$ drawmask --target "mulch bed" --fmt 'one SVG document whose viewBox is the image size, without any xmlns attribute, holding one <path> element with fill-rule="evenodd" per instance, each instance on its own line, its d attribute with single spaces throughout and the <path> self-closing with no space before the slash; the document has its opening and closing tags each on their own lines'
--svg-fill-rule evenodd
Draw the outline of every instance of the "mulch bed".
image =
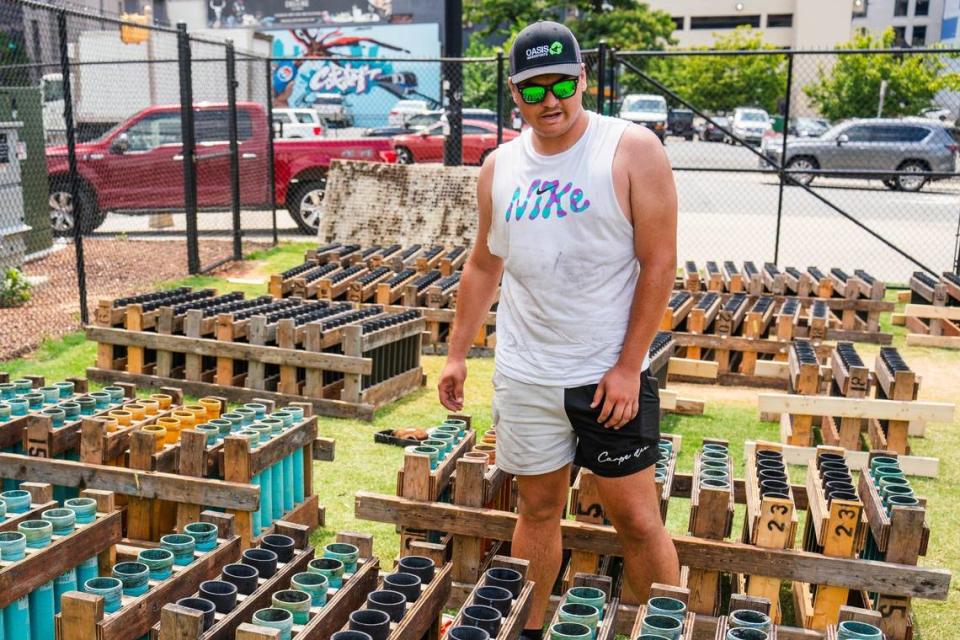
<svg viewBox="0 0 960 640">
<path fill-rule="evenodd" d="M 0 309 L 0 361 L 21 356 L 36 348 L 44 338 L 56 338 L 81 328 L 74 244 L 24 266 L 24 272 L 30 276 L 45 276 L 49 279 L 33 289 L 31 301 L 20 307 Z M 85 239 L 84 244 L 88 306 L 91 320 L 99 299 L 132 295 L 153 290 L 157 282 L 188 276 L 186 244 L 183 239 L 167 241 L 116 239 Z M 210 264 L 231 254 L 231 242 L 208 240 L 199 242 L 201 265 Z M 228 264 L 220 269 L 230 268 Z"/>
</svg>

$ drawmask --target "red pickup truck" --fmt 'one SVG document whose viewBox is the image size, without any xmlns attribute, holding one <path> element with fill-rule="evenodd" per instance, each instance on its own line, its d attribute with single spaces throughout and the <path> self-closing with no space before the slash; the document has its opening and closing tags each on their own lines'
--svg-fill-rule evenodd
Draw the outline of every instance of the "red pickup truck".
<svg viewBox="0 0 960 640">
<path fill-rule="evenodd" d="M 181 125 L 179 104 L 146 108 L 93 141 L 76 145 L 80 185 L 76 207 L 72 201 L 69 188 L 67 151 L 65 145 L 46 148 L 49 179 L 51 227 L 56 235 L 73 234 L 75 209 L 79 208 L 85 234 L 101 225 L 109 212 L 150 213 L 182 210 L 184 205 Z M 394 163 L 396 158 L 390 139 L 362 138 L 354 139 L 274 140 L 275 205 L 286 209 L 302 231 L 316 234 L 320 218 L 319 206 L 324 194 L 327 170 L 333 158 Z M 199 208 L 225 210 L 231 203 L 229 137 L 226 103 L 195 105 L 197 199 Z M 238 103 L 238 125 L 241 205 L 247 208 L 265 207 L 269 201 L 267 152 L 269 141 L 265 108 L 256 103 Z"/>
</svg>

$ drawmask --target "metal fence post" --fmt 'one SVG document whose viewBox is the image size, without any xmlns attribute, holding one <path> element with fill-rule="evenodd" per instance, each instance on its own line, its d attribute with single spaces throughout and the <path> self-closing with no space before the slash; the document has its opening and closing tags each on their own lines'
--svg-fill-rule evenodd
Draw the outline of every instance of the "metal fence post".
<svg viewBox="0 0 960 640">
<path fill-rule="evenodd" d="M 275 247 L 278 243 L 275 178 L 274 151 L 274 136 L 272 102 L 273 97 L 272 72 L 272 64 L 271 59 L 265 59 L 266 105 L 268 140 L 267 149 L 267 175 L 269 204 L 271 209 L 272 229 L 272 243 Z"/>
<path fill-rule="evenodd" d="M 783 120 L 783 135 L 778 173 L 779 179 L 779 188 L 774 251 L 773 263 L 778 265 L 781 226 L 783 210 L 783 204 L 786 176 L 784 172 L 787 162 L 787 137 L 789 125 L 793 76 L 794 54 L 790 52 L 787 59 L 786 93 Z"/>
<path fill-rule="evenodd" d="M 241 214 L 240 191 L 240 165 L 238 135 L 238 121 L 236 91 L 237 85 L 235 48 L 232 40 L 228 40 L 225 47 L 227 84 L 229 140 L 230 154 L 230 177 L 232 214 L 233 260 L 242 260 Z"/>
<path fill-rule="evenodd" d="M 182 145 L 181 158 L 183 163 L 184 189 L 184 206 L 186 217 L 188 268 L 189 274 L 194 275 L 200 273 L 200 265 L 198 239 L 196 166 L 194 116 L 192 106 L 192 68 L 189 36 L 185 22 L 177 24 L 181 119 Z"/>
<path fill-rule="evenodd" d="M 78 205 L 78 189 L 75 127 L 73 117 L 71 74 L 68 52 L 67 12 L 62 8 L 57 14 L 60 64 L 63 84 L 64 116 L 68 161 L 69 185 L 74 223 L 74 234 L 75 254 L 81 323 L 85 325 L 89 322 L 88 310 L 83 235 L 84 227 L 83 212 Z"/>
<path fill-rule="evenodd" d="M 610 98 L 608 104 L 608 115 L 614 115 L 615 111 L 618 91 L 618 61 L 616 48 L 611 48 L 610 52 L 611 82 Z"/>
<path fill-rule="evenodd" d="M 497 146 L 501 145 L 503 141 L 503 120 L 504 116 L 503 112 L 504 102 L 504 58 L 502 49 L 497 51 L 497 88 L 496 101 L 497 123 Z"/>
<path fill-rule="evenodd" d="M 598 44 L 597 81 L 597 92 L 596 113 L 602 114 L 603 110 L 605 87 L 605 60 L 607 53 L 607 45 L 605 40 L 600 40 Z"/>
<path fill-rule="evenodd" d="M 462 166 L 462 139 L 463 63 L 461 59 L 463 53 L 462 40 L 463 36 L 462 21 L 462 0 L 445 0 L 444 5 L 445 18 L 444 29 L 444 57 L 458 60 L 448 60 L 442 63 L 443 72 L 442 76 L 447 85 L 447 109 L 448 133 L 444 141 L 444 166 Z"/>
</svg>

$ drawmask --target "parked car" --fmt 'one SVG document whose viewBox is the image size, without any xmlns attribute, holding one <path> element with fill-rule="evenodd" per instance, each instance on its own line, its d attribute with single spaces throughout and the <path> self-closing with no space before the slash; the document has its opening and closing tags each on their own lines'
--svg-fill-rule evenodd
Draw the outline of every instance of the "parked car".
<svg viewBox="0 0 960 640">
<path fill-rule="evenodd" d="M 405 126 L 409 118 L 428 111 L 428 103 L 424 100 L 398 100 L 391 108 L 388 114 L 388 124 L 400 127 Z"/>
<path fill-rule="evenodd" d="M 668 128 L 670 135 L 681 137 L 688 141 L 693 140 L 696 134 L 693 126 L 694 118 L 694 114 L 692 110 L 684 108 L 675 108 L 669 110 L 668 117 Z"/>
<path fill-rule="evenodd" d="M 352 115 L 341 94 L 327 93 L 315 94 L 314 93 L 312 107 L 330 126 L 345 127 L 349 127 L 353 126 L 354 120 Z"/>
<path fill-rule="evenodd" d="M 787 138 L 785 169 L 797 171 L 792 177 L 802 184 L 809 185 L 816 176 L 812 173 L 803 173 L 804 170 L 829 169 L 847 172 L 843 177 L 879 179 L 890 189 L 909 191 L 919 191 L 927 181 L 941 178 L 915 174 L 927 172 L 952 173 L 956 171 L 957 144 L 948 127 L 936 121 L 917 119 L 870 119 L 847 121 L 834 126 L 818 139 Z M 781 151 L 780 145 L 770 145 L 764 149 L 765 156 L 779 163 Z M 884 171 L 905 172 L 904 175 L 883 175 Z M 767 162 L 760 160 L 762 167 Z"/>
<path fill-rule="evenodd" d="M 272 113 L 275 138 L 289 139 L 322 138 L 324 131 L 324 122 L 317 112 L 312 109 L 286 108 L 273 108 Z"/>
<path fill-rule="evenodd" d="M 396 136 L 392 139 L 398 163 L 405 164 L 443 161 L 444 148 L 443 123 L 439 122 L 424 130 Z M 481 164 L 486 157 L 497 145 L 497 125 L 479 120 L 463 120 L 462 155 L 464 164 Z M 504 128 L 503 133 L 503 141 L 508 141 L 519 135 L 515 130 Z"/>
<path fill-rule="evenodd" d="M 801 117 L 791 118 L 788 128 L 788 134 L 793 136 L 802 137 L 819 137 L 829 129 L 830 125 L 828 121 L 821 118 Z"/>
<path fill-rule="evenodd" d="M 728 134 L 725 130 L 729 130 L 730 124 L 729 118 L 724 116 L 715 116 L 711 118 L 713 123 L 705 120 L 699 130 L 699 136 L 701 140 L 711 142 L 724 142 L 728 139 Z"/>
<path fill-rule="evenodd" d="M 746 108 L 742 107 L 735 109 L 731 124 L 733 134 L 748 144 L 761 144 L 765 132 L 772 128 L 769 115 L 765 110 L 756 108 Z M 728 141 L 733 142 L 733 138 L 728 138 Z"/>
<path fill-rule="evenodd" d="M 84 233 L 100 227 L 109 212 L 144 213 L 182 210 L 184 202 L 183 163 L 179 104 L 149 107 L 132 116 L 99 139 L 76 146 L 77 169 L 80 181 L 77 203 L 71 199 L 66 146 L 46 147 L 50 192 L 51 227 L 57 235 L 72 235 L 78 210 Z M 387 162 L 396 161 L 390 140 L 369 138 L 273 141 L 275 204 L 286 209 L 302 231 L 316 234 L 320 219 L 320 205 L 324 195 L 327 170 L 333 158 Z M 195 108 L 197 200 L 199 208 L 222 210 L 231 203 L 229 141 L 226 104 L 206 103 Z M 264 109 L 259 103 L 237 103 L 240 164 L 240 197 L 242 206 L 259 206 L 269 203 L 267 152 L 269 140 Z"/>
<path fill-rule="evenodd" d="M 391 136 L 418 131 L 429 127 L 443 119 L 445 110 L 430 110 L 425 112 L 410 116 L 406 121 L 405 126 L 395 126 L 391 125 L 366 129 L 364 133 L 365 136 Z M 462 119 L 489 121 L 496 125 L 497 117 L 495 112 L 489 109 L 479 108 L 464 108 L 462 112 Z"/>
<path fill-rule="evenodd" d="M 663 96 L 652 94 L 629 94 L 624 99 L 619 112 L 619 117 L 647 127 L 657 135 L 659 139 L 663 142 L 666 134 L 668 115 L 666 100 Z"/>
</svg>

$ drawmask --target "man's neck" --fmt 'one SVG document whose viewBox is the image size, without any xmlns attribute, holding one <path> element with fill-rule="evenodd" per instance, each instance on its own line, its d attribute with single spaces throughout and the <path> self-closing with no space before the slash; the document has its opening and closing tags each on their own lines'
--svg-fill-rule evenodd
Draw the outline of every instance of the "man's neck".
<svg viewBox="0 0 960 640">
<path fill-rule="evenodd" d="M 572 147 L 581 137 L 585 132 L 589 123 L 589 114 L 582 108 L 574 123 L 567 132 L 557 137 L 544 137 L 539 135 L 535 129 L 532 131 L 532 139 L 534 150 L 543 155 L 553 155 L 561 153 Z"/>
</svg>

